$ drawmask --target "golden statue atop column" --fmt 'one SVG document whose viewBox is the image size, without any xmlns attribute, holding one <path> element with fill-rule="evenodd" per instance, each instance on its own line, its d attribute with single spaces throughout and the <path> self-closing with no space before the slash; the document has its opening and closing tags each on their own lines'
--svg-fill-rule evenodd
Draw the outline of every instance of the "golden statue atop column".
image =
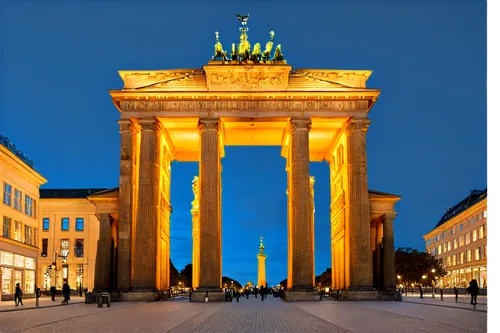
<svg viewBox="0 0 500 333">
<path fill-rule="evenodd" d="M 258 275 L 257 286 L 259 287 L 264 286 L 265 288 L 266 284 L 266 274 L 265 261 L 267 256 L 264 252 L 264 250 L 263 237 L 260 237 L 260 249 L 258 255 L 257 253 L 258 265 Z"/>
</svg>

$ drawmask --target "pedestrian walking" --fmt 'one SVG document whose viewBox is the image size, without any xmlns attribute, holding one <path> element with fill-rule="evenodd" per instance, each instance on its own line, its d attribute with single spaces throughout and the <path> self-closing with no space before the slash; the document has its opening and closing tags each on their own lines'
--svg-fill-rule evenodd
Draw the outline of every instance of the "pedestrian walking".
<svg viewBox="0 0 500 333">
<path fill-rule="evenodd" d="M 455 302 L 458 302 L 458 298 L 459 292 L 457 286 L 454 287 L 455 298 Z"/>
<path fill-rule="evenodd" d="M 51 294 L 51 300 L 54 301 L 55 301 L 56 292 L 56 288 L 55 286 L 51 286 L 50 290 Z"/>
<path fill-rule="evenodd" d="M 21 289 L 20 287 L 20 283 L 17 283 L 16 285 L 14 298 L 15 302 L 15 306 L 18 306 L 20 304 L 22 306 L 23 306 L 22 297 L 23 294 Z"/>
<path fill-rule="evenodd" d="M 62 304 L 68 304 L 69 299 L 70 301 L 70 296 L 71 290 L 69 285 L 67 281 L 66 281 L 63 286 L 63 288 L 62 290 L 64 299 L 63 300 L 61 303 Z"/>
<path fill-rule="evenodd" d="M 262 284 L 259 291 L 261 296 L 261 301 L 264 301 L 265 295 L 265 290 L 263 285 Z"/>
<path fill-rule="evenodd" d="M 474 305 L 474 309 L 475 307 L 476 309 L 477 297 L 479 290 L 478 284 L 476 280 L 474 278 L 472 281 L 471 279 L 468 289 L 468 291 L 471 296 L 471 305 Z"/>
</svg>

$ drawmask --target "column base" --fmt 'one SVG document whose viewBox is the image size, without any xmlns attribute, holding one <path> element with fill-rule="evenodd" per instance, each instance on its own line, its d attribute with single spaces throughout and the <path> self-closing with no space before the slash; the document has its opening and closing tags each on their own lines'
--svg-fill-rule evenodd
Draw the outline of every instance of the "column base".
<svg viewBox="0 0 500 333">
<path fill-rule="evenodd" d="M 396 289 L 392 290 L 373 290 L 373 287 L 372 290 L 368 290 L 352 289 L 346 290 L 332 291 L 334 294 L 338 292 L 338 294 L 335 298 L 338 300 L 359 301 L 401 301 L 401 296 L 400 291 Z"/>
<path fill-rule="evenodd" d="M 138 291 L 132 290 L 130 291 L 120 292 L 120 301 L 125 301 L 123 302 L 132 301 L 145 301 L 147 302 L 156 301 L 160 300 L 161 296 L 161 291 Z"/>
<path fill-rule="evenodd" d="M 200 290 L 193 291 L 191 292 L 191 296 L 190 301 L 193 302 L 204 302 L 208 292 L 208 298 L 207 302 L 225 302 L 225 293 L 221 291 L 219 290 L 221 289 L 207 290 L 202 290 L 198 288 Z"/>
<path fill-rule="evenodd" d="M 110 296 L 110 302 L 116 302 L 120 301 L 120 292 L 112 291 L 113 292 L 103 291 L 98 291 L 94 290 L 91 292 L 89 292 L 85 294 L 85 304 L 96 304 L 97 302 L 98 295 L 102 293 L 108 293 Z"/>
<path fill-rule="evenodd" d="M 288 302 L 305 301 L 318 301 L 320 300 L 320 296 L 317 291 L 313 288 L 307 287 L 303 288 L 299 287 L 297 288 L 292 288 L 288 290 L 284 293 L 284 297 L 283 299 Z"/>
</svg>

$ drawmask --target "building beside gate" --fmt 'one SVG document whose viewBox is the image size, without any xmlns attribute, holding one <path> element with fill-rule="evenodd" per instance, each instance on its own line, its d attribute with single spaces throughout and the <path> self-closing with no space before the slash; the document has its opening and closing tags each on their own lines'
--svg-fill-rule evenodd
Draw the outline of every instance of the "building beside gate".
<svg viewBox="0 0 500 333">
<path fill-rule="evenodd" d="M 54 285 L 59 291 L 66 280 L 72 289 L 87 288 L 92 291 L 94 284 L 94 274 L 97 244 L 99 233 L 99 222 L 96 216 L 96 206 L 86 197 L 106 189 L 40 189 L 40 237 L 39 241 L 40 255 L 38 263 L 38 277 L 41 290 L 48 290 Z"/>
<path fill-rule="evenodd" d="M 0 266 L 1 300 L 13 300 L 16 283 L 19 283 L 25 297 L 33 297 L 37 283 L 36 278 L 36 262 L 39 250 L 37 246 L 38 241 L 39 187 L 48 181 L 35 170 L 33 162 L 20 151 L 5 136 L 0 136 L 0 185 L 2 189 L 2 203 L 0 207 L 0 216 L 2 224 L 2 232 L 0 236 Z"/>
<path fill-rule="evenodd" d="M 442 260 L 443 268 L 447 271 L 447 275 L 436 281 L 439 286 L 444 288 L 457 286 L 465 288 L 472 279 L 476 279 L 481 288 L 487 287 L 487 189 L 482 190 L 473 190 L 462 200 L 446 212 L 432 231 L 423 236 L 426 243 L 426 250 L 438 259 Z"/>
</svg>

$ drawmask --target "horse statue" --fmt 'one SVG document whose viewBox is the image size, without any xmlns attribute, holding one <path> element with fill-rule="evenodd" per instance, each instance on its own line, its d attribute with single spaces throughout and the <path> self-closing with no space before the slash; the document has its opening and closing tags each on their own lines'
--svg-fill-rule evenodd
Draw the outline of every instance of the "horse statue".
<svg viewBox="0 0 500 333">
<path fill-rule="evenodd" d="M 272 61 L 282 61 L 284 60 L 284 56 L 281 50 L 281 44 L 277 45 Z"/>
<path fill-rule="evenodd" d="M 254 46 L 251 56 L 251 60 L 254 61 L 258 62 L 260 60 L 261 56 L 261 50 L 260 43 L 255 43 Z"/>
<path fill-rule="evenodd" d="M 251 46 L 245 31 L 244 29 L 240 37 L 240 43 L 238 46 L 238 50 L 239 60 L 244 61 L 245 61 L 250 59 L 251 51 Z"/>
<path fill-rule="evenodd" d="M 228 60 L 226 51 L 224 51 L 222 45 L 219 40 L 219 33 L 217 32 L 215 32 L 216 38 L 216 43 L 214 47 L 214 55 L 212 58 L 212 60 L 217 60 L 215 59 L 219 58 L 223 60 L 226 61 Z"/>
<path fill-rule="evenodd" d="M 270 60 L 272 48 L 273 47 L 274 35 L 274 31 L 271 31 L 270 34 L 270 41 L 266 43 L 265 49 L 262 53 L 262 60 Z"/>
</svg>

